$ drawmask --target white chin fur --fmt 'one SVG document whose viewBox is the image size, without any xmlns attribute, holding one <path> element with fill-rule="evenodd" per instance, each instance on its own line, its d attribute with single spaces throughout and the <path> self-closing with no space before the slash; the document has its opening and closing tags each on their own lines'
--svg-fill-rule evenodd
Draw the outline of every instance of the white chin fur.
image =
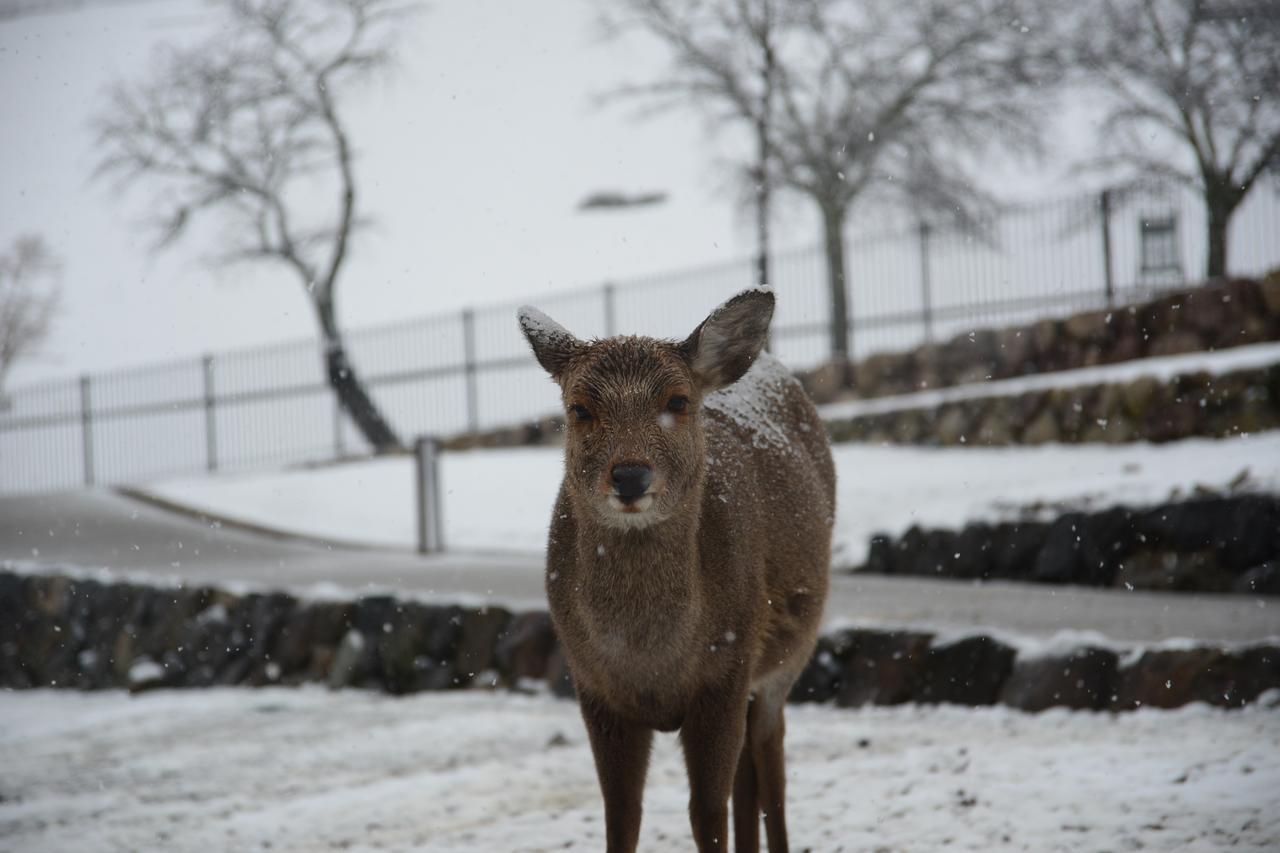
<svg viewBox="0 0 1280 853">
<path fill-rule="evenodd" d="M 650 511 L 654 502 L 653 496 L 647 494 L 631 504 L 626 504 L 615 495 L 608 495 L 608 504 L 612 512 L 607 513 L 608 523 L 615 527 L 628 528 L 641 528 L 650 525 L 655 519 L 655 514 Z"/>
</svg>

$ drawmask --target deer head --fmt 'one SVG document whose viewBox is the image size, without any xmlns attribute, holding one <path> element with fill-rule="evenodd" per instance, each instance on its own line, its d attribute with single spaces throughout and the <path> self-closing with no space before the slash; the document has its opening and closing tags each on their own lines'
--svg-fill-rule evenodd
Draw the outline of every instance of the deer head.
<svg viewBox="0 0 1280 853">
<path fill-rule="evenodd" d="M 773 292 L 762 288 L 741 292 L 714 310 L 683 342 L 626 336 L 584 342 L 535 308 L 520 309 L 519 324 L 536 357 L 560 387 L 566 418 L 566 488 L 577 515 L 616 529 L 646 529 L 698 505 L 705 471 L 705 447 L 699 411 L 705 395 L 730 385 L 746 373 L 764 345 L 774 306 Z"/>
</svg>

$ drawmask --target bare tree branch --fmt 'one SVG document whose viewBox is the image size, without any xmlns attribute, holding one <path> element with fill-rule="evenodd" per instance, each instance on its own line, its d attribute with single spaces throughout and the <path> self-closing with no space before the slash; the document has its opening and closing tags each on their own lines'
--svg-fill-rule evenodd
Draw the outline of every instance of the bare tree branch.
<svg viewBox="0 0 1280 853">
<path fill-rule="evenodd" d="M 330 360 L 329 373 L 336 390 L 375 448 L 384 449 L 399 444 L 354 377 L 346 360 L 335 309 L 337 288 L 356 232 L 367 221 L 359 215 L 355 157 L 349 129 L 340 109 L 341 96 L 391 60 L 391 44 L 407 8 L 393 0 L 220 0 L 228 24 L 215 41 L 161 54 L 149 79 L 115 87 L 96 122 L 103 153 L 96 171 L 125 187 L 145 183 L 157 190 L 151 206 L 160 249 L 179 240 L 198 222 L 218 222 L 231 228 L 213 259 L 220 263 L 278 263 L 295 275 L 315 309 Z M 316 192 L 332 192 L 330 205 L 316 204 Z"/>
<path fill-rule="evenodd" d="M 843 227 L 851 209 L 862 199 L 893 203 L 971 230 L 984 220 L 994 200 L 980 191 L 958 152 L 980 153 L 994 146 L 1031 154 L 1040 150 L 1039 119 L 1048 102 L 1043 90 L 1060 76 L 1066 59 L 1054 41 L 1049 4 L 1040 0 L 795 0 L 774 3 L 766 38 L 774 66 L 765 91 L 759 71 L 764 0 L 614 0 L 625 13 L 623 28 L 643 30 L 667 45 L 672 62 L 663 78 L 613 94 L 659 103 L 665 110 L 684 103 L 722 123 L 754 128 L 767 123 L 769 179 L 814 202 L 823 218 L 833 318 L 833 353 L 847 351 L 847 301 L 844 278 Z M 744 167 L 740 172 L 757 180 L 761 171 Z"/>
<path fill-rule="evenodd" d="M 47 338 L 60 305 L 60 294 L 55 282 L 61 265 L 43 239 L 37 236 L 24 236 L 16 239 L 7 253 L 0 255 L 0 390 L 3 389 L 5 379 L 14 364 L 37 353 Z"/>
<path fill-rule="evenodd" d="M 1280 19 L 1275 1 L 1232 6 L 1207 0 L 1094 0 L 1084 14 L 1076 45 L 1081 70 L 1113 101 L 1101 130 L 1108 149 L 1094 164 L 1103 168 L 1120 167 L 1121 173 L 1191 180 L 1203 197 L 1208 211 L 1208 275 L 1217 277 L 1227 272 L 1226 232 L 1232 215 L 1264 172 L 1280 163 Z M 1152 147 L 1152 135 L 1183 145 L 1196 166 L 1191 176 Z"/>
</svg>

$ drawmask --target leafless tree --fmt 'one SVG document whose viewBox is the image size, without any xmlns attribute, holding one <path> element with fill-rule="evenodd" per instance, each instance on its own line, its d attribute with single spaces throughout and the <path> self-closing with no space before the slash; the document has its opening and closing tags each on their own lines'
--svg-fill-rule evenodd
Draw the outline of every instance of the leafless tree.
<svg viewBox="0 0 1280 853">
<path fill-rule="evenodd" d="M 372 446 L 380 452 L 400 447 L 400 442 L 352 370 L 336 316 L 336 293 L 353 238 L 360 225 L 353 149 L 348 126 L 339 109 L 340 96 L 388 62 L 396 25 L 405 9 L 388 0 L 222 0 L 227 25 L 215 38 L 191 48 L 168 50 L 146 81 L 116 86 L 97 120 L 104 153 L 98 171 L 129 183 L 144 182 L 159 189 L 153 204 L 163 247 L 184 235 L 198 218 L 212 218 L 229 227 L 225 250 L 214 258 L 220 263 L 259 262 L 283 265 L 303 287 L 315 311 L 322 334 L 326 372 L 339 401 Z M 325 193 L 329 203 L 316 204 L 317 191 Z"/>
<path fill-rule="evenodd" d="M 1111 104 L 1101 130 L 1108 149 L 1096 165 L 1124 170 L 1136 178 L 1166 178 L 1194 188 L 1203 196 L 1207 217 L 1207 276 L 1224 276 L 1228 268 L 1228 227 L 1235 211 L 1267 169 L 1280 167 L 1280 7 L 1278 0 L 1099 0 L 1077 40 L 1084 73 L 1110 95 Z M 1190 155 L 1191 168 L 1182 166 L 1153 140 L 1172 142 Z"/>
<path fill-rule="evenodd" d="M 627 91 L 669 104 L 692 103 L 720 120 L 766 130 L 768 172 L 775 182 L 813 201 L 821 216 L 831 299 L 831 355 L 846 359 L 850 343 L 844 231 L 854 205 L 873 198 L 907 205 L 920 216 L 944 217 L 973 227 L 995 202 L 974 181 L 974 157 L 997 145 L 1021 152 L 1039 151 L 1041 113 L 1047 101 L 1039 88 L 1058 79 L 1062 57 L 1054 45 L 1044 2 L 1029 0 L 747 0 L 618 0 L 629 12 L 625 20 L 657 36 L 670 48 L 673 62 L 665 78 Z M 760 3 L 772 3 L 767 17 Z"/>
<path fill-rule="evenodd" d="M 24 236 L 16 239 L 8 253 L 0 254 L 0 391 L 10 370 L 16 362 L 39 351 L 50 331 L 60 303 L 59 293 L 55 281 L 60 265 L 42 238 L 35 236 Z"/>
</svg>

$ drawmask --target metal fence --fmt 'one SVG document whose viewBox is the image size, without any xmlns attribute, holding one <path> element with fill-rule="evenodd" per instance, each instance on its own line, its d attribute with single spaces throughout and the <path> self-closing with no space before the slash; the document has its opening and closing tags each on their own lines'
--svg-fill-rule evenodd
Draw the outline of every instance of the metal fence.
<svg viewBox="0 0 1280 853">
<path fill-rule="evenodd" d="M 1093 195 L 1006 210 L 980 235 L 906 224 L 851 236 L 847 250 L 852 356 L 907 349 L 982 327 L 1008 325 L 1141 299 L 1200 278 L 1206 260 L 1205 215 L 1198 197 L 1185 189 L 1155 187 L 1124 197 Z M 367 452 L 365 444 L 335 404 L 316 341 L 301 341 L 128 370 L 105 372 L 11 391 L 0 400 L 0 492 L 42 491 L 88 484 L 134 483 L 169 476 L 327 460 Z M 348 351 L 368 390 L 401 435 L 448 434 L 517 423 L 555 410 L 554 389 L 530 356 L 514 320 L 515 305 L 495 305 L 348 333 Z M 683 337 L 722 299 L 753 283 L 754 263 L 744 261 L 598 286 L 538 299 L 539 307 L 583 337 L 627 332 Z M 771 269 L 779 299 L 773 335 L 774 351 L 793 368 L 820 363 L 830 350 L 826 269 L 820 248 L 776 253 Z M 1255 275 L 1280 265 L 1280 192 L 1264 185 L 1253 192 L 1235 217 L 1229 237 L 1231 272 Z"/>
</svg>

